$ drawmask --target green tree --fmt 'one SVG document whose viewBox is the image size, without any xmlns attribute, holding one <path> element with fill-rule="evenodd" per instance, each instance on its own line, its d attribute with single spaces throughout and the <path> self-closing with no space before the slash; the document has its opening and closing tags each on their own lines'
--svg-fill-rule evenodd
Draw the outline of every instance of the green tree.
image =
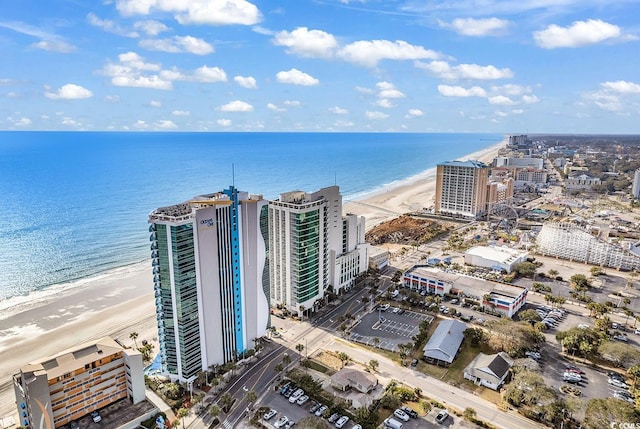
<svg viewBox="0 0 640 429">
<path fill-rule="evenodd" d="M 258 398 L 258 397 L 257 393 L 253 390 L 250 390 L 245 394 L 245 398 L 249 404 L 249 408 L 252 409 L 255 402 Z"/>
<path fill-rule="evenodd" d="M 634 422 L 639 421 L 640 417 L 632 404 L 612 398 L 595 398 L 588 401 L 583 422 L 584 428 L 589 429 L 598 429 L 610 427 L 610 422 Z"/>
<path fill-rule="evenodd" d="M 538 313 L 535 310 L 531 309 L 527 309 L 518 313 L 519 318 L 521 321 L 525 321 L 531 324 L 531 325 L 535 325 L 535 323 L 541 321 L 542 319 Z"/>
<path fill-rule="evenodd" d="M 349 361 L 351 359 L 347 353 L 338 351 L 337 354 L 337 356 L 340 360 L 343 368 Z"/>
<path fill-rule="evenodd" d="M 628 375 L 629 375 L 634 378 L 632 380 L 632 385 L 633 391 L 635 391 L 637 387 L 637 381 L 639 376 L 640 378 L 640 364 L 638 364 L 631 366 L 627 371 Z"/>
<path fill-rule="evenodd" d="M 184 418 L 188 415 L 189 411 L 189 410 L 183 407 L 179 408 L 176 415 L 179 419 L 182 419 L 182 426 L 185 427 Z"/>
<path fill-rule="evenodd" d="M 298 352 L 301 361 L 302 356 L 301 354 L 304 349 L 304 345 L 299 343 L 299 344 L 296 345 L 295 348 Z"/>
<path fill-rule="evenodd" d="M 220 415 L 221 411 L 220 407 L 218 405 L 214 404 L 208 408 L 208 412 L 212 417 L 216 418 Z"/>
<path fill-rule="evenodd" d="M 374 337 L 373 340 L 374 347 L 378 347 L 380 343 L 380 339 L 378 337 Z"/>
<path fill-rule="evenodd" d="M 471 408 L 472 407 L 468 407 L 463 411 L 463 415 L 464 419 L 470 422 L 475 422 L 477 418 L 475 409 Z"/>
<path fill-rule="evenodd" d="M 598 352 L 603 358 L 612 362 L 616 365 L 621 367 L 628 368 L 638 364 L 640 364 L 640 352 L 635 346 L 617 341 L 604 341 L 598 348 Z"/>
<path fill-rule="evenodd" d="M 291 357 L 286 353 L 285 353 L 282 359 L 282 363 L 284 367 L 291 363 Z"/>
<path fill-rule="evenodd" d="M 533 277 L 536 271 L 537 267 L 534 263 L 526 261 L 514 265 L 513 270 L 515 274 L 521 277 Z"/>
<path fill-rule="evenodd" d="M 222 406 L 223 412 L 228 413 L 235 400 L 229 392 L 225 392 L 220 398 L 220 402 Z"/>
<path fill-rule="evenodd" d="M 372 372 L 376 372 L 377 369 L 379 365 L 379 363 L 377 360 L 373 359 L 372 359 L 368 362 L 368 366 Z"/>
<path fill-rule="evenodd" d="M 135 332 L 131 332 L 129 337 L 134 341 L 135 346 L 136 350 L 138 348 L 137 341 L 136 341 L 139 335 L 138 333 L 134 331 Z"/>
<path fill-rule="evenodd" d="M 552 278 L 553 279 L 558 276 L 559 272 L 558 271 L 554 269 L 550 269 L 548 272 L 548 276 Z"/>
</svg>

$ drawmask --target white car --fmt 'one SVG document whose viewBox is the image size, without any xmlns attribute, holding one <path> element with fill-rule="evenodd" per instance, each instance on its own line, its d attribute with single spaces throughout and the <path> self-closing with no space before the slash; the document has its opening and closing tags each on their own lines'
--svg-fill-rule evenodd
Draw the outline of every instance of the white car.
<svg viewBox="0 0 640 429">
<path fill-rule="evenodd" d="M 622 400 L 633 404 L 635 402 L 634 401 L 633 397 L 626 392 L 622 391 L 615 391 L 613 395 L 614 398 Z"/>
<path fill-rule="evenodd" d="M 280 428 L 285 426 L 289 421 L 289 420 L 286 416 L 282 416 L 274 425 L 275 428 Z"/>
<path fill-rule="evenodd" d="M 293 404 L 294 403 L 302 396 L 304 395 L 304 391 L 301 389 L 297 389 L 289 398 L 289 402 Z"/>
<path fill-rule="evenodd" d="M 345 424 L 349 421 L 349 417 L 347 416 L 342 416 L 337 420 L 335 424 L 336 428 L 340 429 L 344 427 Z"/>
<path fill-rule="evenodd" d="M 393 413 L 395 417 L 405 422 L 409 421 L 410 419 L 409 415 L 400 409 L 396 409 Z"/>
<path fill-rule="evenodd" d="M 93 422 L 98 423 L 102 420 L 102 419 L 98 411 L 93 411 L 91 414 L 91 415 Z"/>
<path fill-rule="evenodd" d="M 263 415 L 263 419 L 266 420 L 268 420 L 275 416 L 277 413 L 278 412 L 274 409 L 271 409 Z"/>
<path fill-rule="evenodd" d="M 627 336 L 623 334 L 618 334 L 613 336 L 613 339 L 620 341 L 627 342 L 628 340 Z"/>
<path fill-rule="evenodd" d="M 539 352 L 535 351 L 527 351 L 526 353 L 525 351 L 525 356 L 532 358 L 536 360 L 537 360 L 541 359 L 541 355 Z"/>
<path fill-rule="evenodd" d="M 304 405 L 309 399 L 310 398 L 306 395 L 301 395 L 296 402 L 299 405 Z"/>
<path fill-rule="evenodd" d="M 614 386 L 619 388 L 626 389 L 628 388 L 627 384 L 623 381 L 620 380 L 616 378 L 609 378 L 608 381 L 608 383 Z"/>
<path fill-rule="evenodd" d="M 583 329 L 589 329 L 589 325 L 585 324 L 580 324 L 579 323 L 578 328 Z"/>
<path fill-rule="evenodd" d="M 446 410 L 442 410 L 437 414 L 436 418 L 435 418 L 437 422 L 441 424 L 447 419 L 449 415 L 447 411 Z"/>
</svg>

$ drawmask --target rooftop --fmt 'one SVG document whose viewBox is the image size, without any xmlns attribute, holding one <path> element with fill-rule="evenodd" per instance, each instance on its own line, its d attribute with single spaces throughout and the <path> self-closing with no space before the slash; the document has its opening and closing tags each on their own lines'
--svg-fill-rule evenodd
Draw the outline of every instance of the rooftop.
<svg viewBox="0 0 640 429">
<path fill-rule="evenodd" d="M 451 363 L 455 357 L 464 337 L 464 331 L 467 326 L 465 323 L 455 320 L 442 320 L 423 349 L 424 355 L 431 358 Z"/>
<path fill-rule="evenodd" d="M 499 263 L 509 264 L 526 255 L 528 253 L 506 247 L 490 246 L 476 246 L 466 251 L 466 254 L 483 257 L 483 258 L 495 261 Z"/>
<path fill-rule="evenodd" d="M 472 160 L 460 161 L 456 160 L 454 161 L 448 161 L 438 164 L 438 166 L 442 165 L 443 166 L 453 166 L 462 167 L 483 168 L 488 168 L 488 165 L 480 161 L 476 160 Z"/>
</svg>

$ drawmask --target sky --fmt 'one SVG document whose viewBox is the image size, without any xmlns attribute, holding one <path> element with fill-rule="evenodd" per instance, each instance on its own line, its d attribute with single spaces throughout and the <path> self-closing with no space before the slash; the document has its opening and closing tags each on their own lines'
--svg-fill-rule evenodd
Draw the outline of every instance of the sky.
<svg viewBox="0 0 640 429">
<path fill-rule="evenodd" d="M 339 132 L 483 132 L 512 133 L 600 133 L 627 134 L 640 133 L 640 3 L 636 0 L 270 0 L 18 0 L 4 3 L 0 21 L 0 130 Z"/>
</svg>

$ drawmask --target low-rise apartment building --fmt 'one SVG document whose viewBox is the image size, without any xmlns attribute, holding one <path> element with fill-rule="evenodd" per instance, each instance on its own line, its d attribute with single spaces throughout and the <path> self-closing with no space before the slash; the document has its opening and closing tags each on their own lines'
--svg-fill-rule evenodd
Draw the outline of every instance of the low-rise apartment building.
<svg viewBox="0 0 640 429">
<path fill-rule="evenodd" d="M 145 391 L 142 356 L 140 352 L 130 349 L 126 349 L 108 336 L 98 341 L 83 344 L 79 346 L 25 365 L 13 377 L 17 408 L 22 426 L 33 428 L 59 428 L 92 412 L 124 398 L 129 398 L 134 405 L 145 399 Z"/>
</svg>

